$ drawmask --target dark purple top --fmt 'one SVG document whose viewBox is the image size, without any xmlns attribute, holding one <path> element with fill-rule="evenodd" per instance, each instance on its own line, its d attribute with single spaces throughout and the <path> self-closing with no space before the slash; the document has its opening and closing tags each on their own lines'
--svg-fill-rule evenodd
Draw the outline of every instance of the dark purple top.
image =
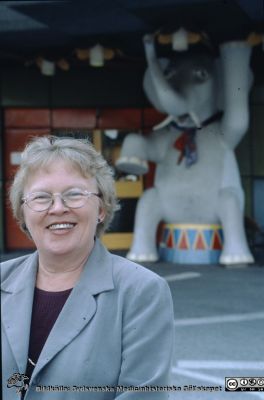
<svg viewBox="0 0 264 400">
<path fill-rule="evenodd" d="M 70 289 L 58 292 L 51 292 L 35 288 L 31 322 L 31 326 L 29 348 L 28 356 L 35 365 L 37 361 L 44 345 L 55 322 L 59 315 L 72 289 Z M 34 367 L 29 361 L 27 367 L 26 375 L 30 378 L 33 371 Z"/>
</svg>

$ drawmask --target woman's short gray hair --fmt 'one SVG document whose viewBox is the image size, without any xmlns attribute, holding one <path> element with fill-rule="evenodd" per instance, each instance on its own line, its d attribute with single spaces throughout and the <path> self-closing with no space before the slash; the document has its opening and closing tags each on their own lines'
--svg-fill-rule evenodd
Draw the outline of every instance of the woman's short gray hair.
<svg viewBox="0 0 264 400">
<path fill-rule="evenodd" d="M 58 159 L 62 159 L 71 164 L 80 171 L 85 178 L 94 177 L 97 183 L 99 192 L 101 196 L 102 205 L 105 212 L 105 217 L 103 221 L 97 225 L 96 235 L 99 236 L 108 228 L 118 207 L 112 170 L 100 153 L 98 153 L 88 139 L 77 139 L 70 137 L 44 136 L 42 137 L 34 137 L 26 146 L 22 154 L 20 166 L 16 174 L 10 190 L 10 199 L 14 216 L 17 220 L 22 230 L 28 234 L 24 219 L 22 207 L 21 207 L 24 189 L 27 181 L 31 173 L 36 171 L 36 169 L 44 167 Z"/>
</svg>

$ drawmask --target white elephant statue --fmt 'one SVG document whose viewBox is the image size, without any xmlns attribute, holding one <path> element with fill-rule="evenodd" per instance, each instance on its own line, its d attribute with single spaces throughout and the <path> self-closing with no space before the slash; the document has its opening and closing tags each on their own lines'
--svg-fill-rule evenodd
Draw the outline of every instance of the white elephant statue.
<svg viewBox="0 0 264 400">
<path fill-rule="evenodd" d="M 156 109 L 168 115 L 166 122 L 147 136 L 131 133 L 127 135 L 123 143 L 120 156 L 116 165 L 120 171 L 139 175 L 148 172 L 148 160 L 156 163 L 154 187 L 145 191 L 139 200 L 136 211 L 133 243 L 127 257 L 132 260 L 141 262 L 158 260 L 158 252 L 156 242 L 156 231 L 160 221 L 177 224 L 222 224 L 224 243 L 219 262 L 223 264 L 253 263 L 254 260 L 247 243 L 244 226 L 244 195 L 234 150 L 247 130 L 249 121 L 249 108 L 248 103 L 249 91 L 253 80 L 250 65 L 251 46 L 245 41 L 233 41 L 220 45 L 219 58 L 214 58 L 198 52 L 196 55 L 188 56 L 189 52 L 182 52 L 174 61 L 166 59 L 158 59 L 156 55 L 154 35 L 145 35 L 144 40 L 145 51 L 148 67 L 144 77 L 144 89 L 147 96 Z"/>
</svg>

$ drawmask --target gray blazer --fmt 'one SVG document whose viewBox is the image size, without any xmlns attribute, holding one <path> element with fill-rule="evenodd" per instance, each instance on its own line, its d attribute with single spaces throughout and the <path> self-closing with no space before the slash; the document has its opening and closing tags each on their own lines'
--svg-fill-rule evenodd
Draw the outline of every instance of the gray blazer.
<svg viewBox="0 0 264 400">
<path fill-rule="evenodd" d="M 170 384 L 169 377 L 173 352 L 174 333 L 173 326 L 173 312 L 171 296 L 167 283 L 157 275 L 143 267 L 118 256 L 110 254 L 97 239 L 94 248 L 85 266 L 80 279 L 69 296 L 45 344 L 35 368 L 24 400 L 73 400 L 86 399 L 97 400 L 108 399 L 168 399 L 168 392 L 164 391 L 155 392 L 153 388 L 148 392 L 131 391 L 131 386 L 166 386 Z M 7 381 L 15 373 L 25 373 L 30 333 L 31 314 L 38 259 L 38 252 L 2 263 L 1 268 L 2 338 L 3 381 L 4 400 L 19 400 L 15 387 L 7 387 Z M 123 392 L 121 387 L 116 391 L 117 385 L 125 387 Z"/>
</svg>

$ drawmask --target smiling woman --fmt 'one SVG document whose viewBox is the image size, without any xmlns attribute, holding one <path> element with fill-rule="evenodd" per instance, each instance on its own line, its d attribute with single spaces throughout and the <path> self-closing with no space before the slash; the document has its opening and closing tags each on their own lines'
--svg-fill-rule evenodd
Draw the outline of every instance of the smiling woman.
<svg viewBox="0 0 264 400">
<path fill-rule="evenodd" d="M 68 162 L 61 159 L 56 160 L 58 161 L 53 161 L 39 170 L 35 170 L 28 178 L 24 188 L 24 202 L 22 199 L 22 212 L 24 223 L 31 236 L 35 243 L 39 253 L 40 261 L 40 267 L 45 266 L 45 269 L 54 269 L 54 257 L 57 255 L 67 255 L 68 268 L 71 270 L 78 259 L 78 267 L 82 265 L 91 251 L 93 246 L 98 224 L 102 223 L 106 214 L 103 202 L 99 196 L 97 183 L 95 178 L 91 176 L 83 177 L 78 170 Z M 65 194 L 83 192 L 82 203 L 78 202 L 76 207 L 65 202 Z M 97 196 L 85 196 L 85 193 L 95 193 Z M 66 270 L 65 259 L 62 268 Z M 54 192 L 59 190 L 58 195 Z M 58 272 L 57 264 L 55 268 Z M 62 287 L 59 289 L 66 289 Z"/>
<path fill-rule="evenodd" d="M 108 227 L 118 206 L 116 200 L 112 174 L 112 171 L 100 154 L 96 152 L 92 145 L 84 140 L 78 140 L 70 138 L 59 138 L 51 136 L 49 137 L 39 137 L 28 144 L 25 149 L 22 156 L 22 163 L 11 188 L 10 197 L 14 214 L 23 229 L 25 230 L 23 215 L 23 210 L 20 206 L 23 201 L 25 186 L 27 181 L 30 176 L 34 175 L 35 171 L 42 170 L 46 170 L 53 163 L 56 165 L 58 161 L 64 161 L 73 169 L 79 172 L 84 177 L 94 177 L 99 189 L 106 214 L 104 218 L 98 226 L 96 231 L 99 237 Z"/>
<path fill-rule="evenodd" d="M 3 321 L 2 337 L 3 361 L 3 382 L 7 381 L 16 372 L 28 377 L 29 383 L 20 387 L 24 400 L 45 400 L 50 398 L 49 390 L 38 390 L 39 386 L 48 388 L 65 387 L 70 388 L 66 392 L 50 389 L 54 400 L 69 399 L 137 399 L 137 392 L 130 389 L 134 386 L 148 386 L 150 390 L 141 392 L 140 399 L 165 399 L 168 395 L 163 391 L 152 391 L 151 386 L 168 386 L 173 352 L 173 312 L 170 291 L 165 281 L 145 268 L 108 252 L 101 243 L 99 237 L 109 225 L 118 206 L 115 194 L 112 171 L 105 161 L 89 142 L 70 138 L 43 137 L 33 139 L 24 150 L 20 167 L 15 177 L 10 194 L 13 211 L 22 229 L 35 243 L 37 252 L 1 264 L 1 293 Z M 11 386 L 4 385 L 4 400 L 13 400 L 17 395 Z M 73 389 L 78 386 L 87 388 L 97 386 L 102 390 L 80 392 Z M 122 386 L 131 388 L 126 391 L 116 390 Z M 111 387 L 112 391 L 106 391 L 105 387 Z"/>
</svg>

